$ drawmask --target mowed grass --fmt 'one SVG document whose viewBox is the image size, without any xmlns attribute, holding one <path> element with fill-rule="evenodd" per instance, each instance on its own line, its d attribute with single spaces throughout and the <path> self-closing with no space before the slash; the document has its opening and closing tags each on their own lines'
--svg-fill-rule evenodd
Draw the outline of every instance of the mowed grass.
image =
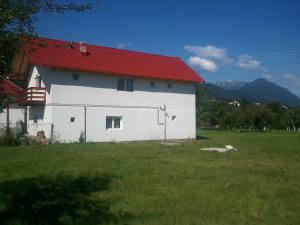
<svg viewBox="0 0 300 225">
<path fill-rule="evenodd" d="M 275 131 L 262 133 L 258 132 L 244 133 L 213 131 L 199 131 L 200 141 L 174 146 L 166 146 L 156 142 L 125 143 L 115 144 L 69 144 L 42 146 L 14 147 L 0 147 L 0 224 L 52 224 L 147 224 L 151 225 L 176 224 L 180 225 L 201 224 L 223 225 L 244 224 L 289 224 L 293 225 L 300 224 L 300 133 Z M 221 153 L 199 151 L 203 147 L 222 147 L 227 144 L 237 147 L 240 151 Z"/>
</svg>

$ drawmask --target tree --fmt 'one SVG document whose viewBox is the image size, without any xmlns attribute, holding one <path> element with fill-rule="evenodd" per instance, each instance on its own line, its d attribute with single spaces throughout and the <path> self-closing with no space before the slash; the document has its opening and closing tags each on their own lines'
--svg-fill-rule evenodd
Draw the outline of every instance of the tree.
<svg viewBox="0 0 300 225">
<path fill-rule="evenodd" d="M 34 26 L 34 22 L 38 20 L 37 14 L 41 12 L 60 13 L 64 13 L 68 11 L 82 12 L 92 9 L 92 3 L 88 2 L 82 3 L 81 4 L 69 3 L 64 4 L 59 2 L 55 0 L 0 0 L 0 81 L 6 76 L 10 73 L 10 68 L 13 56 L 18 48 L 25 42 L 32 38 L 37 36 Z"/>
<path fill-rule="evenodd" d="M 260 131 L 262 131 L 266 128 L 268 128 L 270 129 L 272 125 L 274 120 L 274 116 L 273 112 L 269 109 L 264 107 L 253 107 L 251 110 L 252 115 L 251 115 L 254 128 L 255 128 Z"/>
<path fill-rule="evenodd" d="M 287 127 L 287 128 L 291 129 L 295 131 L 300 127 L 300 109 L 298 108 L 291 108 L 287 110 L 283 118 Z"/>
<path fill-rule="evenodd" d="M 38 36 L 33 25 L 38 19 L 37 14 L 41 12 L 56 13 L 64 13 L 68 11 L 83 12 L 92 9 L 92 2 L 86 2 L 79 4 L 71 3 L 60 3 L 55 0 L 0 0 L 0 84 L 5 77 L 11 74 L 11 65 L 14 55 L 23 44 Z M 6 95 L 2 95 L 0 98 L 0 114 L 2 111 L 4 106 L 10 103 L 9 102 Z"/>
</svg>

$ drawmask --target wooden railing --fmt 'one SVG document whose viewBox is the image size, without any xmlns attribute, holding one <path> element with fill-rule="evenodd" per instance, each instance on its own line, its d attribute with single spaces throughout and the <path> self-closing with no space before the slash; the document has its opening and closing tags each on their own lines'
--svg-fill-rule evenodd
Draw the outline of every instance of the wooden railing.
<svg viewBox="0 0 300 225">
<path fill-rule="evenodd" d="M 27 105 L 40 104 L 44 104 L 46 100 L 46 88 L 42 87 L 31 87 L 27 89 L 23 97 L 20 102 L 22 104 Z"/>
</svg>

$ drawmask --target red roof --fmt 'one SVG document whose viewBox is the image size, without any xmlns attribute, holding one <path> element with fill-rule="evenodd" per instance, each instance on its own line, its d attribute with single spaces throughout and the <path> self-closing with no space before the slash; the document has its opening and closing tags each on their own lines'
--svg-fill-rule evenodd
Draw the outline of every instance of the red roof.
<svg viewBox="0 0 300 225">
<path fill-rule="evenodd" d="M 86 44 L 88 54 L 81 53 L 79 49 L 80 43 L 72 43 L 64 41 L 42 38 L 34 41 L 35 45 L 27 44 L 25 47 L 28 57 L 32 64 L 41 65 L 49 67 L 69 69 L 108 74 L 114 75 L 136 77 L 156 79 L 179 81 L 197 83 L 204 82 L 203 79 L 178 57 L 174 57 L 151 54 L 105 47 Z"/>
<path fill-rule="evenodd" d="M 5 79 L 0 82 L 0 96 L 5 95 L 14 96 L 18 96 L 24 93 L 24 89 L 18 86 L 9 80 Z"/>
</svg>

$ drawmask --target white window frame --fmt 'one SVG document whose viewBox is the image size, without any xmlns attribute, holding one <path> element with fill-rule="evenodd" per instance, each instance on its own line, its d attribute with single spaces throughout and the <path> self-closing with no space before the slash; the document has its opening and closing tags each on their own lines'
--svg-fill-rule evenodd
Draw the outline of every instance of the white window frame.
<svg viewBox="0 0 300 225">
<path fill-rule="evenodd" d="M 122 130 L 123 128 L 123 117 L 121 116 L 106 116 L 106 125 L 105 123 L 106 127 L 106 130 Z M 115 119 L 116 119 L 119 118 L 120 120 L 120 126 L 119 128 L 115 128 Z M 110 118 L 111 118 L 112 124 L 111 128 L 108 128 L 107 125 L 107 119 Z"/>
</svg>

